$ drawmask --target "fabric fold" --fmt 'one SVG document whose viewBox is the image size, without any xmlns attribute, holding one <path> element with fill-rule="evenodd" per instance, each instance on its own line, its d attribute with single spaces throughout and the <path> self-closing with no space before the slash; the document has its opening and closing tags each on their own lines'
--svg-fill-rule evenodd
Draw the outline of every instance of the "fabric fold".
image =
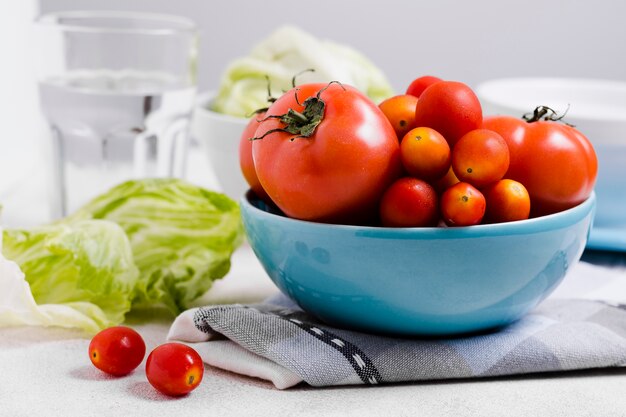
<svg viewBox="0 0 626 417">
<path fill-rule="evenodd" d="M 549 299 L 524 318 L 497 332 L 453 338 L 430 339 L 404 338 L 368 334 L 332 327 L 318 321 L 298 308 L 288 299 L 281 295 L 261 304 L 212 306 L 190 310 L 180 315 L 171 328 L 169 338 L 194 344 L 206 363 L 230 371 L 271 381 L 279 389 L 288 388 L 302 381 L 316 387 L 357 384 L 370 385 L 399 382 L 486 377 L 594 368 L 626 366 L 626 306 L 589 300 Z"/>
</svg>

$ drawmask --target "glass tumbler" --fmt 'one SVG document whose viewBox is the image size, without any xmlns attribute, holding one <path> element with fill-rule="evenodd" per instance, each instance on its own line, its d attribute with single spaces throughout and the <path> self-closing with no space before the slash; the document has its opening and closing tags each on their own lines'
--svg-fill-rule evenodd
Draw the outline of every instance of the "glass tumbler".
<svg viewBox="0 0 626 417">
<path fill-rule="evenodd" d="M 40 105 L 51 131 L 52 149 L 52 218 L 65 216 L 96 195 L 128 179 L 155 177 L 183 177 L 185 172 L 185 163 L 189 142 L 188 127 L 196 92 L 197 31 L 193 22 L 184 18 L 166 15 L 119 12 L 63 12 L 44 15 L 35 20 L 35 37 Z"/>
</svg>

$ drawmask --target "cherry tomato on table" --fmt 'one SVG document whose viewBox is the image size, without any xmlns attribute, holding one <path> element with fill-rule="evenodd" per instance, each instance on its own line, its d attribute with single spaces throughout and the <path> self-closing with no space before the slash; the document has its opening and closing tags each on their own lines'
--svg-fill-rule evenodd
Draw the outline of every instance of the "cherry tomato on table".
<svg viewBox="0 0 626 417">
<path fill-rule="evenodd" d="M 454 147 L 452 154 L 452 165 L 454 172 L 459 180 L 467 182 L 479 188 L 502 179 L 509 167 L 509 150 L 506 142 L 498 133 L 485 129 L 478 129 L 469 132 L 460 138 Z"/>
<path fill-rule="evenodd" d="M 398 180 L 392 184 L 382 197 L 380 208 L 380 215 L 383 226 L 392 227 L 411 227 L 432 226 L 436 225 L 439 217 L 438 208 L 438 197 L 433 187 L 423 180 L 409 177 L 405 177 Z"/>
<path fill-rule="evenodd" d="M 414 126 L 415 111 L 418 99 L 414 96 L 410 95 L 397 95 L 381 102 L 378 106 L 391 123 L 399 140 L 401 140 L 407 132 L 411 130 Z"/>
<path fill-rule="evenodd" d="M 527 121 L 508 116 L 492 116 L 486 118 L 483 124 L 484 128 L 498 132 L 506 140 L 510 153 L 510 165 L 505 177 L 521 182 L 528 191 L 531 201 L 531 216 L 545 215 L 576 206 L 588 198 L 596 182 L 598 165 L 595 151 L 586 137 L 576 129 L 560 122 L 548 120 L 535 120 Z"/>
<path fill-rule="evenodd" d="M 377 217 L 379 201 L 384 191 L 401 173 L 400 149 L 397 137 L 390 123 L 375 103 L 353 87 L 336 83 L 324 84 L 304 84 L 285 93 L 272 104 L 256 132 L 253 147 L 253 157 L 257 175 L 264 189 L 275 204 L 289 217 L 314 221 L 334 223 L 368 223 Z"/>
<path fill-rule="evenodd" d="M 150 354 L 146 362 L 146 375 L 149 382 L 154 388 L 164 394 L 172 396 L 179 396 L 187 394 L 196 388 L 202 380 L 204 372 L 204 366 L 201 358 L 194 349 L 181 343 L 166 343 L 155 348 Z"/>
<path fill-rule="evenodd" d="M 482 121 L 482 108 L 476 95 L 468 86 L 460 82 L 448 81 L 439 81 L 426 88 L 420 96 L 416 108 L 415 125 L 433 128 L 446 138 L 451 148 L 466 133 L 472 130 L 480 128 Z"/>
<path fill-rule="evenodd" d="M 140 335 L 134 330 L 128 327 L 122 326 L 106 328 L 94 336 L 90 343 L 88 351 L 90 359 L 94 366 L 106 373 L 117 376 L 122 376 L 127 374 L 134 370 L 142 361 L 144 357 L 146 349 L 145 343 Z"/>
</svg>

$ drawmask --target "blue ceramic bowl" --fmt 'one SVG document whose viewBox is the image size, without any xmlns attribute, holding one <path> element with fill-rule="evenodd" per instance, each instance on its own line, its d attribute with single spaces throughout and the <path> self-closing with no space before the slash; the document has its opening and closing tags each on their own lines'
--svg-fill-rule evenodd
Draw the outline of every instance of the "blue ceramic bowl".
<svg viewBox="0 0 626 417">
<path fill-rule="evenodd" d="M 552 215 L 516 222 L 456 228 L 392 228 L 334 225 L 295 220 L 274 212 L 249 191 L 241 200 L 242 216 L 250 245 L 266 271 L 277 286 L 306 311 L 331 325 L 369 332 L 411 336 L 451 335 L 492 329 L 506 325 L 520 318 L 550 294 L 560 282 L 570 267 L 578 261 L 583 251 L 592 222 L 595 205 L 595 194 L 577 207 Z"/>
</svg>

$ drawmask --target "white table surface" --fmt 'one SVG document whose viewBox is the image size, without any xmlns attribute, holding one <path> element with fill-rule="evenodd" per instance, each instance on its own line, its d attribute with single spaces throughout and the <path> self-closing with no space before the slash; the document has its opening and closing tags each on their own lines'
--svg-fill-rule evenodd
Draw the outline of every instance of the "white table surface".
<svg viewBox="0 0 626 417">
<path fill-rule="evenodd" d="M 270 383 L 207 367 L 202 385 L 185 398 L 173 399 L 160 395 L 149 386 L 141 366 L 131 375 L 121 378 L 108 377 L 91 366 L 87 353 L 88 341 L 80 332 L 52 328 L 23 327 L 0 329 L 0 417 L 36 416 L 167 416 L 171 415 L 210 416 L 240 415 L 245 416 L 291 416 L 300 415 L 333 416 L 353 415 L 444 416 L 626 416 L 626 368 L 486 379 L 445 381 L 372 387 L 311 388 L 304 385 L 285 391 L 276 390 Z M 262 299 L 276 290 L 247 245 L 235 252 L 232 271 L 204 296 L 200 303 L 252 302 Z M 5 196 L 4 226 L 23 226 L 47 221 L 48 211 L 45 201 L 45 173 L 33 169 L 9 196 Z M 158 311 L 131 315 L 127 322 L 144 336 L 149 350 L 164 341 L 172 318 Z M 192 152 L 190 180 L 209 187 L 215 185 L 203 155 L 197 151 Z M 626 263 L 624 255 L 616 257 L 597 254 L 586 254 L 585 258 L 597 263 L 615 263 L 614 268 L 623 268 Z M 569 286 L 563 285 L 560 290 L 562 296 L 567 296 Z"/>
</svg>

